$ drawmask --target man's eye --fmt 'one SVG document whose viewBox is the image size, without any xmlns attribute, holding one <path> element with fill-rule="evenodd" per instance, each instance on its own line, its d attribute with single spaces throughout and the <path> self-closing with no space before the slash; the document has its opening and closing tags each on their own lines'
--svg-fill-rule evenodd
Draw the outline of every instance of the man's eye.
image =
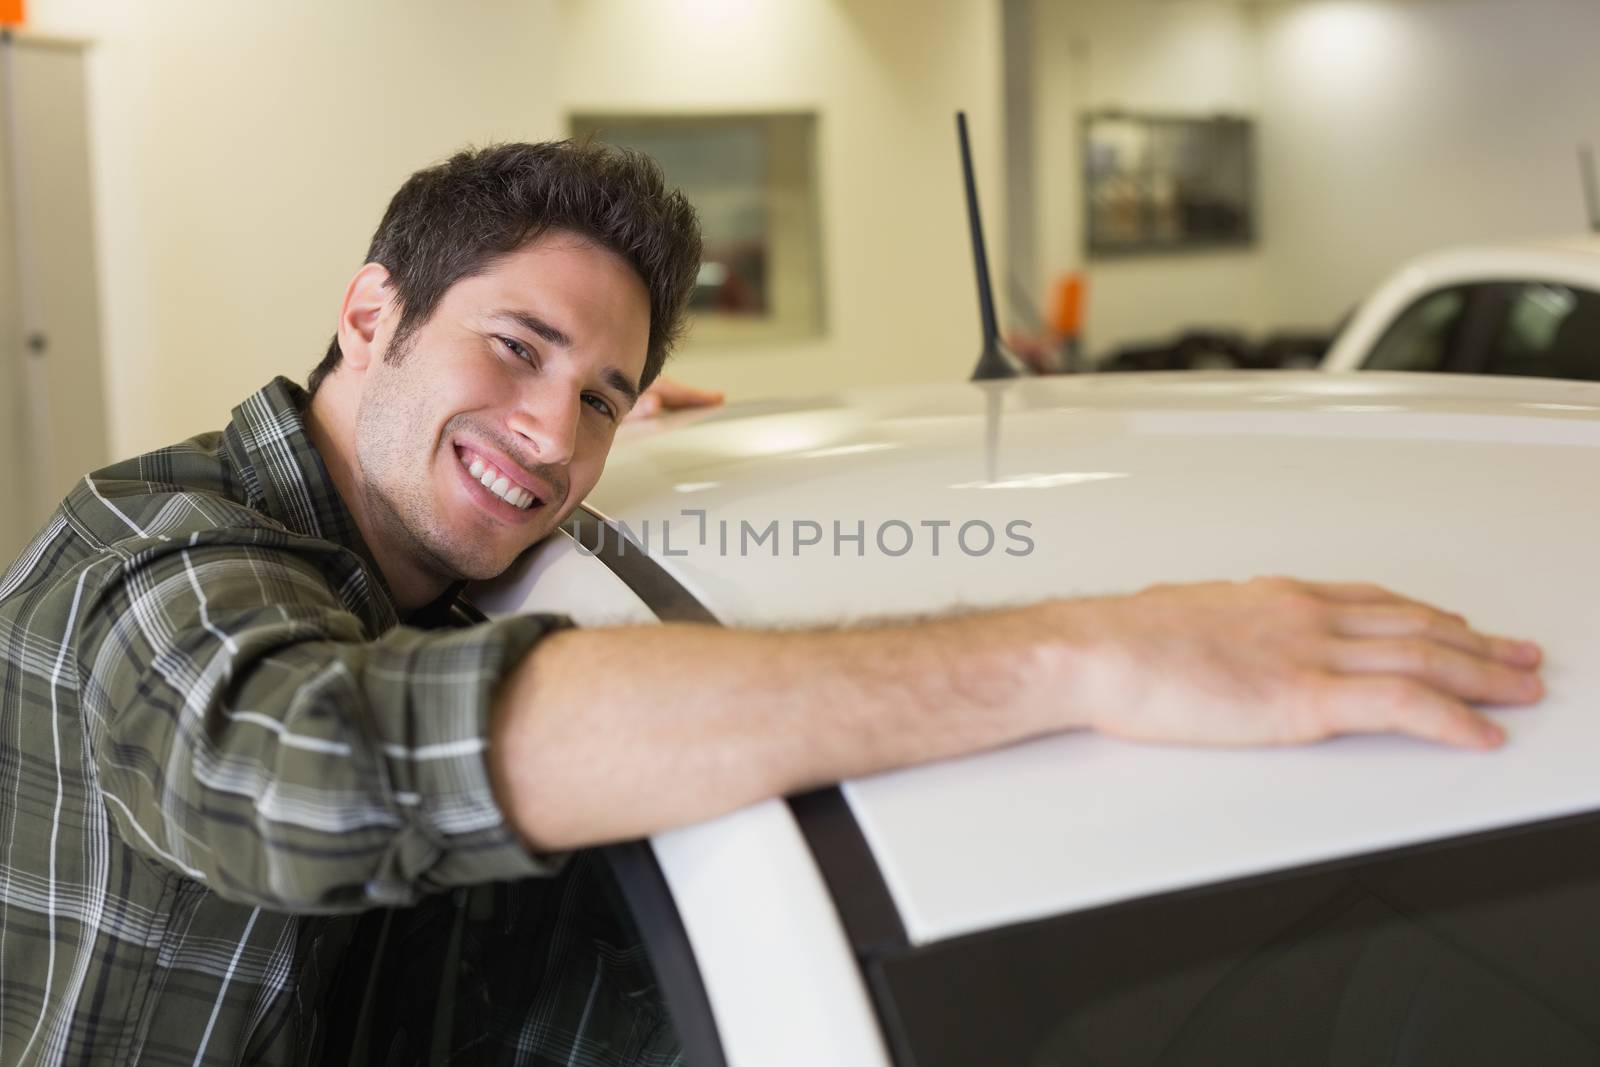
<svg viewBox="0 0 1600 1067">
<path fill-rule="evenodd" d="M 614 417 L 614 410 L 610 404 L 603 398 L 594 394 L 586 394 L 584 398 L 585 402 L 608 418 Z"/>
<path fill-rule="evenodd" d="M 514 355 L 527 362 L 533 362 L 532 355 L 527 348 L 515 339 L 500 335 L 496 335 L 496 340 Z"/>
</svg>

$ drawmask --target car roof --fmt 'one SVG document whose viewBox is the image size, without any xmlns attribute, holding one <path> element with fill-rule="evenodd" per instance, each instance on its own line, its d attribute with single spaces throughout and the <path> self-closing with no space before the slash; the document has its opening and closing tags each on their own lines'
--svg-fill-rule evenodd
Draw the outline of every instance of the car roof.
<svg viewBox="0 0 1600 1067">
<path fill-rule="evenodd" d="M 725 623 L 773 626 L 926 614 L 947 609 L 1132 591 L 1152 583 L 1285 573 L 1314 579 L 1373 581 L 1465 613 L 1480 628 L 1538 638 L 1547 648 L 1549 698 L 1536 710 L 1496 712 L 1511 738 L 1496 754 L 1461 753 L 1399 738 L 1367 737 L 1274 751 L 1202 751 L 1067 735 L 847 783 L 842 788 L 915 944 L 1180 888 L 1599 808 L 1600 661 L 1591 648 L 1600 627 L 1600 495 L 1593 490 L 1600 438 L 1600 384 L 1372 373 L 1356 376 L 1280 373 L 1097 376 L 873 390 L 679 416 L 630 432 L 590 502 L 654 540 L 654 556 Z M 1004 541 L 1007 524 L 1025 521 L 1031 552 L 969 555 L 949 543 L 954 529 L 984 522 Z M 870 539 L 888 522 L 927 532 L 926 522 L 946 521 L 944 551 L 887 555 Z M 778 521 L 782 551 L 740 551 L 741 523 L 761 530 Z M 866 552 L 830 544 L 833 522 L 866 530 Z M 786 535 L 796 521 L 823 527 L 821 552 Z"/>
<path fill-rule="evenodd" d="M 1562 252 L 1575 252 L 1581 254 L 1600 257 L 1600 233 L 1587 233 L 1523 242 L 1519 246 L 1537 250 L 1554 250 Z"/>
<path fill-rule="evenodd" d="M 1464 282 L 1493 281 L 1551 281 L 1600 289 L 1600 235 L 1590 234 L 1499 244 L 1468 245 L 1437 250 L 1412 259 L 1397 273 L 1416 275 L 1416 288 L 1430 288 Z"/>
</svg>

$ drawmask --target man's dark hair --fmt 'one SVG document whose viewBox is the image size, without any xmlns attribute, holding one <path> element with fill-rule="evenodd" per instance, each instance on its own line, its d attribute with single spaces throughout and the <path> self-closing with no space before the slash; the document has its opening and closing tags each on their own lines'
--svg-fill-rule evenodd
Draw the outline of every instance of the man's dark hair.
<svg viewBox="0 0 1600 1067">
<path fill-rule="evenodd" d="M 668 189 L 660 167 L 645 154 L 588 141 L 498 144 L 459 152 L 445 162 L 414 173 L 393 197 L 370 245 L 366 261 L 379 263 L 388 271 L 402 312 L 386 358 L 402 358 L 408 338 L 431 317 L 447 290 L 458 281 L 489 269 L 493 262 L 549 231 L 571 231 L 617 254 L 634 268 L 650 295 L 649 346 L 640 388 L 652 383 L 682 331 L 702 252 L 697 214 L 681 192 Z M 307 387 L 312 394 L 343 357 L 336 333 L 323 360 L 310 374 Z"/>
</svg>

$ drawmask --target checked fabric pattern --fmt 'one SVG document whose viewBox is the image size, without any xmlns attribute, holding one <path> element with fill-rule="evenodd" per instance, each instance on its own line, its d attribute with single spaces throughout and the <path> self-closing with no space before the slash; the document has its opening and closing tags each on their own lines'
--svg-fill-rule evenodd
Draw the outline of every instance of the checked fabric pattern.
<svg viewBox="0 0 1600 1067">
<path fill-rule="evenodd" d="M 490 697 L 502 673 L 563 619 L 534 616 L 486 622 L 453 594 L 404 623 L 301 422 L 305 393 L 281 377 L 237 407 L 229 427 L 85 476 L 0 581 L 0 1064 L 301 1064 L 338 1053 L 341 1063 L 671 1064 L 677 1057 L 646 967 L 585 862 L 531 855 L 508 828 L 492 799 L 483 759 Z"/>
</svg>

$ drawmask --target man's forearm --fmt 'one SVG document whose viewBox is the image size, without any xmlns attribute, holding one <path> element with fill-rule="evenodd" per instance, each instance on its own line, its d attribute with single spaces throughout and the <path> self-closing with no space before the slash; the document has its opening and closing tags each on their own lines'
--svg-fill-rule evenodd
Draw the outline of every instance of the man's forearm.
<svg viewBox="0 0 1600 1067">
<path fill-rule="evenodd" d="M 1135 740 L 1217 745 L 1299 744 L 1350 732 L 1398 732 L 1465 748 L 1494 748 L 1505 733 L 1470 704 L 1533 704 L 1543 695 L 1538 646 L 1475 632 L 1462 618 L 1366 584 L 1258 580 L 1150 588 L 1132 596 L 1052 602 L 1017 609 L 861 630 L 772 633 L 683 625 L 556 633 L 540 642 L 497 690 L 488 759 L 497 799 L 515 827 L 536 848 L 557 849 L 641 836 L 805 787 L 986 748 L 1042 733 L 1084 727 Z"/>
<path fill-rule="evenodd" d="M 1051 690 L 1051 680 L 1072 676 L 1066 663 L 1075 653 L 1065 605 L 1059 605 L 1063 626 L 1046 626 L 1039 607 L 918 623 L 832 631 L 766 632 L 681 624 L 562 632 L 546 638 L 506 681 L 498 696 L 489 759 L 500 802 L 513 823 L 536 848 L 559 849 L 634 837 L 720 814 L 754 801 L 833 781 L 950 756 L 1072 726 L 1072 701 Z"/>
</svg>

